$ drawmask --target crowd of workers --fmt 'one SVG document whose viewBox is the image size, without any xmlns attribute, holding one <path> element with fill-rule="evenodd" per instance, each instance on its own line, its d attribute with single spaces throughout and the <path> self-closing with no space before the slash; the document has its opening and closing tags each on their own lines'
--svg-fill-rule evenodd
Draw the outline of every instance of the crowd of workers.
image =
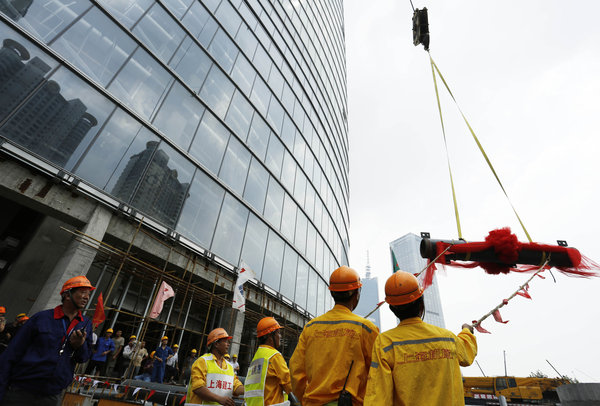
<svg viewBox="0 0 600 406">
<path fill-rule="evenodd" d="M 256 329 L 259 346 L 250 364 L 243 383 L 238 377 L 239 363 L 228 360 L 231 337 L 223 328 L 212 329 L 207 338 L 208 352 L 197 358 L 197 350 L 191 350 L 183 362 L 183 371 L 178 370 L 178 346 L 168 347 L 168 336 L 162 337 L 161 344 L 149 355 L 144 343 L 131 336 L 126 346 L 120 330 L 115 334 L 109 327 L 94 345 L 92 329 L 88 319 L 81 314 L 94 288 L 83 275 L 69 279 L 60 291 L 62 304 L 53 309 L 37 313 L 25 324 L 0 357 L 0 406 L 26 405 L 55 406 L 62 391 L 72 382 L 75 364 L 90 361 L 85 372 L 105 374 L 111 371 L 138 379 L 159 382 L 170 382 L 177 377 L 187 384 L 186 405 L 235 405 L 233 398 L 243 396 L 247 406 L 281 406 L 299 404 L 306 406 L 409 405 L 464 405 L 462 378 L 459 366 L 469 366 L 477 354 L 477 345 L 472 326 L 464 324 L 459 334 L 423 322 L 424 310 L 423 290 L 415 276 L 399 270 L 387 280 L 385 287 L 386 301 L 400 322 L 398 326 L 381 334 L 372 322 L 353 313 L 359 302 L 362 283 L 356 270 L 343 265 L 331 274 L 329 289 L 335 303 L 334 308 L 306 323 L 288 366 L 281 352 L 281 327 L 274 317 L 260 319 Z"/>
</svg>

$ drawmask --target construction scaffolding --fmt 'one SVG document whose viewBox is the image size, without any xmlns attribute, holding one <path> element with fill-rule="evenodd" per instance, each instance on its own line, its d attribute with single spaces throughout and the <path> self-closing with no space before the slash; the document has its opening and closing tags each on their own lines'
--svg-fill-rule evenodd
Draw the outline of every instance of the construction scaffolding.
<svg viewBox="0 0 600 406">
<path fill-rule="evenodd" d="M 103 292 L 106 316 L 105 322 L 98 327 L 96 333 L 100 336 L 108 327 L 122 331 L 126 340 L 131 335 L 136 335 L 138 342 L 145 341 L 149 352 L 160 344 L 161 337 L 168 336 L 170 345 L 179 344 L 181 360 L 193 349 L 203 353 L 207 335 L 213 328 L 222 327 L 232 334 L 238 311 L 232 308 L 232 288 L 236 277 L 234 272 L 219 264 L 213 257 L 199 254 L 183 246 L 174 240 L 161 238 L 150 230 L 145 229 L 142 218 L 138 223 L 127 247 L 120 240 L 100 241 L 76 230 L 63 229 L 73 235 L 81 243 L 96 250 L 95 258 L 87 275 L 96 288 L 83 314 L 91 318 L 95 308 L 98 292 Z M 260 305 L 246 301 L 243 330 L 239 342 L 239 361 L 242 373 L 249 363 L 257 346 L 255 330 L 258 322 L 263 316 L 275 316 L 282 324 L 282 353 L 287 360 L 291 356 L 303 327 L 289 322 L 290 317 L 274 313 L 268 309 L 267 292 L 252 285 L 253 294 L 261 296 Z M 160 315 L 155 319 L 149 317 L 150 308 L 163 281 L 173 288 L 175 296 L 167 301 Z M 150 239 L 167 252 L 166 257 L 136 248 L 135 243 L 139 238 Z M 282 301 L 290 316 L 298 310 Z M 184 266 L 174 265 L 174 257 L 183 260 Z"/>
</svg>

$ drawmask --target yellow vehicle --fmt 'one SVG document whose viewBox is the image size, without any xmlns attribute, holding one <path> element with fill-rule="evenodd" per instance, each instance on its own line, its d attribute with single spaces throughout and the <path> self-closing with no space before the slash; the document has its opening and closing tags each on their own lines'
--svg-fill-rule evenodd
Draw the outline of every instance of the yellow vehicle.
<svg viewBox="0 0 600 406">
<path fill-rule="evenodd" d="M 504 376 L 502 377 L 463 377 L 464 392 L 465 400 L 482 399 L 498 399 L 499 396 L 504 396 L 508 402 L 517 402 L 541 404 L 554 404 L 558 399 L 556 388 L 561 385 L 571 383 L 565 379 L 543 378 L 532 378 L 534 377 L 521 378 Z"/>
</svg>

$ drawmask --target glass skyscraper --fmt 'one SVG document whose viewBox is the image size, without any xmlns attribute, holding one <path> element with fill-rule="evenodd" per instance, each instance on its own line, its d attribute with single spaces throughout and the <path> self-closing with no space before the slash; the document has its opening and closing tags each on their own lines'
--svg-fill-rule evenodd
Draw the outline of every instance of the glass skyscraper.
<svg viewBox="0 0 600 406">
<path fill-rule="evenodd" d="M 390 243 L 390 247 L 395 256 L 398 265 L 401 270 L 412 273 L 418 273 L 426 266 L 427 260 L 421 257 L 419 249 L 421 237 L 411 233 L 409 233 Z M 434 275 L 433 284 L 426 289 L 424 294 L 425 310 L 424 321 L 439 327 L 445 328 L 444 318 L 436 275 Z"/>
<path fill-rule="evenodd" d="M 326 286 L 331 271 L 348 262 L 348 156 L 346 78 L 342 1 L 259 0 L 0 0 L 0 136 L 16 150 L 29 154 L 69 174 L 98 194 L 139 212 L 199 252 L 208 252 L 234 267 L 244 261 L 256 272 L 259 282 L 310 315 L 321 314 L 332 305 Z"/>
</svg>

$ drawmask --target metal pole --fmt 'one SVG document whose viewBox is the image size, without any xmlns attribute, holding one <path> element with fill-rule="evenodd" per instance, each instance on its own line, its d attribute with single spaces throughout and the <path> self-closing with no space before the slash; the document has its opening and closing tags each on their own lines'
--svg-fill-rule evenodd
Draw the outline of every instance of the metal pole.
<svg viewBox="0 0 600 406">
<path fill-rule="evenodd" d="M 504 364 L 505 374 L 505 378 L 507 375 L 506 359 L 506 352 L 507 351 L 503 350 L 504 358 Z"/>
<path fill-rule="evenodd" d="M 554 370 L 562 379 L 565 379 L 563 375 L 558 372 L 558 371 L 547 359 L 546 361 Z"/>
<path fill-rule="evenodd" d="M 475 361 L 481 372 L 484 377 L 486 377 L 486 375 L 479 364 L 477 360 Z"/>
<path fill-rule="evenodd" d="M 170 317 L 174 306 L 175 300 L 175 298 L 172 298 L 170 308 L 169 306 L 169 311 L 166 318 L 166 323 L 163 327 L 163 329 L 161 333 L 161 337 L 165 336 L 165 335 L 167 328 L 167 324 L 169 324 Z"/>
<path fill-rule="evenodd" d="M 181 346 L 182 339 L 185 332 L 185 330 L 188 318 L 190 312 L 191 306 L 193 299 L 193 294 L 190 298 L 184 320 L 181 333 L 178 341 L 178 345 Z"/>
<path fill-rule="evenodd" d="M 115 325 L 117 321 L 119 315 L 119 311 L 121 310 L 123 303 L 128 292 L 130 286 L 133 279 L 133 275 L 131 275 L 128 280 L 126 285 L 123 291 L 117 307 L 117 312 L 115 312 L 115 315 L 111 323 L 110 328 L 114 328 Z"/>
<path fill-rule="evenodd" d="M 153 298 L 157 285 L 157 281 L 155 281 L 149 297 L 151 299 L 147 301 L 146 307 L 144 311 L 144 317 L 138 328 L 136 336 L 140 338 L 141 341 L 141 339 L 140 335 L 142 328 L 145 323 L 145 316 L 147 313 Z"/>
<path fill-rule="evenodd" d="M 99 287 L 107 268 L 108 264 L 108 259 L 105 263 L 98 279 L 96 282 L 96 287 Z M 87 303 L 85 307 L 84 312 L 88 311 L 91 304 L 92 303 L 96 293 L 96 290 L 93 290 Z"/>
</svg>

